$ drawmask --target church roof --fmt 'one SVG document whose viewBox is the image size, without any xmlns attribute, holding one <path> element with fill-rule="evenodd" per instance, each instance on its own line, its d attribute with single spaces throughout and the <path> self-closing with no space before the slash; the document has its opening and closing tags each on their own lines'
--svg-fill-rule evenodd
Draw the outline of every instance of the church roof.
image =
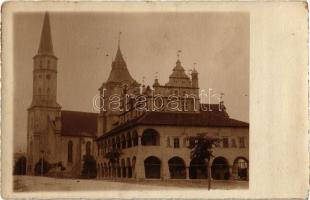
<svg viewBox="0 0 310 200">
<path fill-rule="evenodd" d="M 49 15 L 46 11 L 44 18 L 44 20 L 41 34 L 41 38 L 38 51 L 38 54 L 45 54 L 54 55 L 53 50 L 52 40 L 50 24 Z"/>
<path fill-rule="evenodd" d="M 61 134 L 63 135 L 77 137 L 95 137 L 97 132 L 97 118 L 98 114 L 96 113 L 83 112 L 73 111 L 61 111 Z"/>
<path fill-rule="evenodd" d="M 130 74 L 128 70 L 127 65 L 124 59 L 119 45 L 118 47 L 115 59 L 114 60 L 112 63 L 112 69 L 108 78 L 107 82 L 125 82 L 123 81 L 129 82 L 131 83 L 135 81 Z"/>
<path fill-rule="evenodd" d="M 228 116 L 225 110 L 219 111 L 217 104 L 211 104 L 210 106 L 212 111 L 202 111 L 198 113 L 171 112 L 147 112 L 139 117 L 118 126 L 108 132 L 99 138 L 107 136 L 127 129 L 138 125 L 161 126 L 195 126 L 202 127 L 200 126 L 211 127 L 249 127 L 248 123 L 230 118 Z"/>
</svg>

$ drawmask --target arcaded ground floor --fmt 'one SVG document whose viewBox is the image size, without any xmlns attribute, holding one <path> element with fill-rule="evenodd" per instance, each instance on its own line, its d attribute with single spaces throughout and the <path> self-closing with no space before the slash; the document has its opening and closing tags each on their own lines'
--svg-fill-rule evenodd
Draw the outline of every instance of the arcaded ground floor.
<svg viewBox="0 0 310 200">
<path fill-rule="evenodd" d="M 33 176 L 14 176 L 14 191 L 19 192 L 54 191 L 96 191 L 100 190 L 104 191 L 115 190 L 164 190 L 186 188 L 192 189 L 196 188 L 198 189 L 207 188 L 207 180 L 194 180 L 190 181 L 182 180 L 171 180 L 167 181 L 155 180 L 145 180 L 141 181 L 129 180 L 124 180 L 120 181 L 116 180 L 99 180 L 95 179 L 91 180 L 81 179 L 64 179 L 47 177 Z M 230 190 L 235 189 L 248 189 L 249 181 L 238 181 L 224 180 L 226 181 L 212 180 L 212 189 Z"/>
</svg>

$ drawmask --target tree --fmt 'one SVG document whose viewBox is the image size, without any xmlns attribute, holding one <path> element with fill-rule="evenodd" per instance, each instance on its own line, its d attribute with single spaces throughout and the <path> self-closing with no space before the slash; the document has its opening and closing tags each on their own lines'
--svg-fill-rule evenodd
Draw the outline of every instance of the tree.
<svg viewBox="0 0 310 200">
<path fill-rule="evenodd" d="M 51 168 L 51 164 L 47 161 L 41 158 L 36 164 L 35 167 L 35 175 L 39 176 L 46 175 Z"/>
<path fill-rule="evenodd" d="M 85 154 L 83 158 L 84 164 L 83 162 L 83 167 L 81 175 L 82 178 L 96 178 L 97 174 L 96 163 L 96 161 L 93 156 L 92 156 L 88 154 L 86 154 L 86 156 Z"/>
<path fill-rule="evenodd" d="M 23 156 L 19 158 L 15 164 L 14 169 L 14 175 L 25 175 L 26 173 L 26 157 Z"/>
<path fill-rule="evenodd" d="M 122 154 L 119 150 L 115 149 L 113 149 L 105 154 L 105 158 L 109 160 L 112 166 L 112 168 L 114 168 L 116 163 L 119 159 L 120 155 Z"/>
<path fill-rule="evenodd" d="M 212 149 L 220 142 L 220 139 L 216 137 L 207 135 L 206 133 L 201 133 L 203 134 L 199 134 L 196 136 L 189 137 L 190 142 L 191 140 L 189 148 L 191 149 L 191 159 L 193 159 L 204 160 L 206 164 L 208 179 L 208 190 L 210 190 L 211 186 L 211 172 L 210 163 L 211 157 L 214 157 L 212 153 L 213 153 Z"/>
</svg>

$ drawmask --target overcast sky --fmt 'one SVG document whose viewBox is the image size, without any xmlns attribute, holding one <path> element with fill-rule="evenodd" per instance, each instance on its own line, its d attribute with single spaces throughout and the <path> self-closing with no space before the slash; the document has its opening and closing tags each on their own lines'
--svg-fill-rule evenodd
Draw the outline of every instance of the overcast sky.
<svg viewBox="0 0 310 200">
<path fill-rule="evenodd" d="M 183 67 L 187 70 L 193 68 L 193 63 L 197 63 L 196 69 L 199 73 L 199 85 L 201 89 L 212 88 L 214 93 L 224 93 L 224 101 L 230 117 L 248 122 L 249 116 L 249 15 L 242 13 L 221 13 L 216 13 L 117 13 L 50 13 L 53 45 L 55 54 L 58 58 L 58 101 L 64 110 L 86 111 L 93 112 L 92 105 L 92 100 L 102 82 L 106 81 L 111 68 L 111 62 L 115 55 L 117 47 L 118 32 L 122 31 L 121 42 L 121 48 L 129 70 L 134 79 L 141 83 L 144 75 L 146 83 L 152 85 L 157 71 L 161 85 L 166 83 L 177 58 L 177 51 L 182 50 L 180 57 Z M 31 105 L 32 91 L 32 73 L 33 67 L 32 58 L 36 53 L 38 49 L 44 13 L 20 13 L 15 15 L 14 21 L 14 122 L 15 150 L 26 151 L 27 119 L 27 108 Z"/>
</svg>

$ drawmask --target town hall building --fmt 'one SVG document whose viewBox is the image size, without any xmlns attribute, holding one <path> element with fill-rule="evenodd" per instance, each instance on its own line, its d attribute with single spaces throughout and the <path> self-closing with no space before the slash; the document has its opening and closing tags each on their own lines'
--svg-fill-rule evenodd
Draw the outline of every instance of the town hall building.
<svg viewBox="0 0 310 200">
<path fill-rule="evenodd" d="M 53 51 L 52 39 L 48 14 L 45 14 L 40 43 L 37 54 L 33 58 L 34 62 L 33 79 L 33 96 L 32 103 L 28 110 L 27 161 L 27 174 L 36 174 L 36 167 L 40 173 L 40 162 L 46 161 L 57 167 L 45 174 L 69 177 L 80 177 L 85 155 L 90 155 L 95 158 L 97 179 L 134 179 L 138 180 L 149 179 L 159 179 L 163 180 L 176 179 L 205 179 L 209 176 L 207 172 L 204 160 L 191 159 L 189 146 L 194 142 L 191 138 L 202 134 L 212 136 L 220 139 L 220 143 L 213 149 L 214 156 L 211 160 L 211 178 L 217 180 L 248 180 L 249 174 L 249 124 L 229 117 L 222 99 L 218 104 L 206 104 L 201 102 L 198 71 L 193 68 L 189 76 L 179 57 L 173 67 L 167 83 L 161 84 L 156 76 L 153 86 L 148 86 L 138 83 L 131 75 L 123 55 L 119 40 L 117 50 L 108 79 L 99 86 L 100 108 L 98 113 L 92 113 L 69 111 L 62 110 L 61 106 L 57 102 L 57 58 Z M 110 102 L 115 96 L 119 97 L 120 109 L 112 109 Z"/>
</svg>

